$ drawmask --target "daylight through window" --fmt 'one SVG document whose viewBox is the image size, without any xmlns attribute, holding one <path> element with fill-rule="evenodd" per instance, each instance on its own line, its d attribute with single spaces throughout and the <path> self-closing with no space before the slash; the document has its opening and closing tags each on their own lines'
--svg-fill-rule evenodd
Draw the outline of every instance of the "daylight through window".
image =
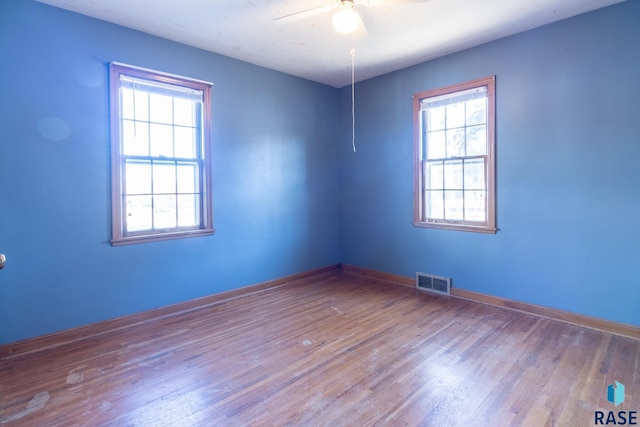
<svg viewBox="0 0 640 427">
<path fill-rule="evenodd" d="M 210 83 L 180 77 L 113 63 L 110 67 L 111 76 L 112 166 L 113 244 L 121 244 L 207 234 L 212 234 L 211 198 L 209 165 L 210 109 Z"/>
<path fill-rule="evenodd" d="M 415 213 L 414 224 L 420 226 L 495 233 L 495 165 L 494 120 L 495 114 L 494 87 L 495 77 L 490 77 L 440 89 L 414 94 L 415 152 Z"/>
</svg>

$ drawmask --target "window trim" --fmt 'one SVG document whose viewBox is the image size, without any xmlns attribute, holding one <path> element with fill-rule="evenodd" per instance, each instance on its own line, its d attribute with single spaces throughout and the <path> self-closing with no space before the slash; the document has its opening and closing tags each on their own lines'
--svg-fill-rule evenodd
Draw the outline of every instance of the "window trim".
<svg viewBox="0 0 640 427">
<path fill-rule="evenodd" d="M 111 169 L 111 213 L 112 219 L 111 242 L 112 246 L 212 235 L 215 231 L 213 224 L 211 161 L 211 91 L 212 83 L 204 81 L 148 69 L 115 62 L 110 62 L 109 67 L 110 117 Z M 124 157 L 121 153 L 121 131 L 120 108 L 120 75 L 195 89 L 201 91 L 203 96 L 202 109 L 202 144 L 199 161 L 202 169 L 200 173 L 201 213 L 200 225 L 190 229 L 152 230 L 147 233 L 136 232 L 130 235 L 125 235 L 124 229 L 125 223 L 123 217 L 125 213 L 122 201 L 124 178 Z"/>
<path fill-rule="evenodd" d="M 414 158 L 414 218 L 413 225 L 417 227 L 476 232 L 493 234 L 497 233 L 496 220 L 496 191 L 495 144 L 495 75 L 474 80 L 413 94 Z M 423 153 L 421 133 L 421 103 L 424 99 L 453 94 L 480 87 L 486 87 L 487 101 L 487 158 L 488 162 L 486 174 L 487 202 L 487 215 L 485 223 L 469 223 L 454 221 L 440 220 L 423 221 L 424 200 L 423 173 Z"/>
</svg>

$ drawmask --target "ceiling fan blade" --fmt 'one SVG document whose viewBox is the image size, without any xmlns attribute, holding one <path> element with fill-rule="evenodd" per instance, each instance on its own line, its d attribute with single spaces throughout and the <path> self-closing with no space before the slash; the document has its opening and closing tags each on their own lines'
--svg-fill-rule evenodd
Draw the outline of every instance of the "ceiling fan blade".
<svg viewBox="0 0 640 427">
<path fill-rule="evenodd" d="M 276 24 L 282 24 L 292 22 L 312 16 L 326 12 L 339 6 L 339 4 L 333 4 L 331 5 L 321 6 L 297 12 L 274 19 L 273 22 Z"/>
</svg>

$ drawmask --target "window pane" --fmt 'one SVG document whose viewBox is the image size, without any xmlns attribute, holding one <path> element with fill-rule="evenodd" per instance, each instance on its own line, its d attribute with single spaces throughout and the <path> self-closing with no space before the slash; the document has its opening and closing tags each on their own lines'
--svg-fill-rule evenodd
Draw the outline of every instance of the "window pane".
<svg viewBox="0 0 640 427">
<path fill-rule="evenodd" d="M 169 96 L 161 95 L 153 93 L 149 95 L 150 113 L 150 121 L 156 123 L 173 124 L 173 98 Z"/>
<path fill-rule="evenodd" d="M 121 118 L 142 121 L 149 121 L 148 106 L 149 99 L 147 93 L 143 91 L 123 88 L 121 98 L 122 105 Z"/>
<path fill-rule="evenodd" d="M 466 142 L 467 156 L 486 155 L 486 148 L 487 144 L 486 135 L 486 125 L 476 125 L 478 126 L 467 127 L 467 133 Z"/>
<path fill-rule="evenodd" d="M 431 159 L 446 158 L 445 143 L 445 131 L 437 131 L 435 132 L 429 132 L 428 135 L 427 148 L 428 154 L 428 158 Z"/>
<path fill-rule="evenodd" d="M 457 160 L 455 161 L 449 161 L 445 162 L 444 167 L 444 188 L 451 190 L 459 190 L 463 189 L 463 172 L 462 161 Z"/>
<path fill-rule="evenodd" d="M 429 219 L 444 219 L 444 212 L 443 191 L 427 191 L 425 196 L 426 202 L 426 217 Z"/>
<path fill-rule="evenodd" d="M 466 102 L 466 125 L 468 126 L 478 124 L 486 124 L 486 98 L 478 98 Z"/>
<path fill-rule="evenodd" d="M 112 244 L 116 245 L 212 234 L 210 161 L 203 158 L 205 153 L 209 154 L 211 120 L 203 120 L 203 112 L 210 110 L 211 84 L 202 81 L 124 65 L 112 62 L 109 66 L 109 88 L 112 128 L 117 130 L 112 136 L 111 164 L 112 186 L 117 195 L 112 204 Z"/>
<path fill-rule="evenodd" d="M 151 148 L 150 152 L 152 156 L 173 157 L 173 126 L 167 125 L 151 124 Z"/>
<path fill-rule="evenodd" d="M 127 196 L 125 201 L 126 211 L 126 225 L 127 231 L 132 232 L 144 230 L 152 230 L 152 202 L 151 196 Z"/>
<path fill-rule="evenodd" d="M 132 120 L 134 119 L 134 111 L 133 90 L 127 89 L 121 89 L 121 117 Z"/>
<path fill-rule="evenodd" d="M 456 127 L 463 127 L 465 124 L 465 102 L 460 102 L 458 103 L 450 104 L 446 106 L 446 126 L 448 129 Z"/>
<path fill-rule="evenodd" d="M 464 166 L 464 190 L 486 190 L 485 179 L 485 174 L 484 159 L 474 159 L 465 161 Z"/>
<path fill-rule="evenodd" d="M 139 162 L 133 162 L 127 161 L 125 175 L 126 183 L 126 194 L 130 195 L 133 194 L 145 194 L 147 195 L 152 193 L 151 176 L 152 178 L 151 169 L 151 163 L 143 161 Z"/>
<path fill-rule="evenodd" d="M 445 205 L 445 220 L 463 220 L 464 218 L 463 191 L 444 191 Z"/>
<path fill-rule="evenodd" d="M 445 128 L 445 106 L 440 106 L 442 107 L 430 108 L 428 110 L 428 127 L 429 131 L 441 130 Z"/>
<path fill-rule="evenodd" d="M 154 162 L 153 167 L 153 190 L 154 194 L 176 194 L 176 168 L 174 163 L 164 163 Z"/>
<path fill-rule="evenodd" d="M 178 98 L 174 98 L 174 114 L 173 123 L 177 125 L 193 127 L 197 126 L 196 125 L 195 114 L 195 102 L 185 99 Z"/>
<path fill-rule="evenodd" d="M 458 129 L 447 129 L 446 134 L 446 158 L 457 157 L 463 157 L 465 154 L 465 132 L 463 127 Z"/>
<path fill-rule="evenodd" d="M 178 226 L 185 227 L 199 225 L 199 197 L 196 195 L 178 195 Z"/>
<path fill-rule="evenodd" d="M 497 229 L 495 225 L 495 144 L 493 132 L 495 124 L 495 75 L 484 78 L 414 94 L 414 163 L 419 170 L 415 170 L 416 185 L 422 192 L 414 192 L 415 225 L 420 227 L 454 229 L 477 232 L 495 233 Z"/>
<path fill-rule="evenodd" d="M 484 222 L 486 219 L 486 191 L 465 191 L 465 219 L 469 221 L 473 221 Z"/>
<path fill-rule="evenodd" d="M 123 154 L 126 155 L 149 156 L 149 127 L 147 123 L 139 122 L 135 122 L 128 120 L 124 120 L 122 123 L 122 134 Z"/>
<path fill-rule="evenodd" d="M 182 163 L 177 165 L 177 193 L 195 193 L 199 191 L 198 178 L 198 166 L 193 164 L 186 164 Z"/>
<path fill-rule="evenodd" d="M 161 229 L 176 228 L 177 213 L 176 210 L 176 195 L 157 195 L 153 197 L 154 205 L 154 229 Z"/>
<path fill-rule="evenodd" d="M 443 165 L 441 161 L 437 163 L 426 163 L 426 178 L 425 189 L 444 189 L 443 174 Z"/>
<path fill-rule="evenodd" d="M 186 127 L 177 127 L 174 129 L 175 135 L 175 157 L 180 158 L 197 158 L 196 147 L 196 131 L 194 128 Z"/>
</svg>

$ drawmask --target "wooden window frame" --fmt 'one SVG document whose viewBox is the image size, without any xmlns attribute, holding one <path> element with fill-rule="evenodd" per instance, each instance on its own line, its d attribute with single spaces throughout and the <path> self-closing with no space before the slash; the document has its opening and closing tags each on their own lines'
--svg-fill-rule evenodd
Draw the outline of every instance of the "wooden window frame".
<svg viewBox="0 0 640 427">
<path fill-rule="evenodd" d="M 212 83 L 124 64 L 113 62 L 109 64 L 110 86 L 111 159 L 111 187 L 112 233 L 111 244 L 114 246 L 210 235 L 214 234 L 211 180 L 210 151 L 211 127 L 211 91 Z M 124 202 L 126 177 L 125 176 L 125 163 L 126 157 L 123 152 L 121 105 L 121 76 L 202 92 L 202 111 L 197 130 L 201 132 L 194 162 L 198 164 L 198 190 L 194 195 L 199 198 L 198 213 L 199 224 L 187 227 L 178 225 L 169 229 L 155 228 L 134 232 L 127 232 L 126 221 L 126 211 Z M 167 157 L 168 162 L 179 162 L 174 152 L 174 157 Z M 176 197 L 180 194 L 176 188 Z M 157 194 L 152 192 L 151 197 Z M 152 158 L 151 154 L 147 157 Z"/>
<path fill-rule="evenodd" d="M 496 225 L 496 200 L 495 133 L 495 76 L 487 77 L 449 86 L 417 93 L 413 97 L 414 149 L 414 226 L 418 227 L 465 231 L 496 234 L 497 230 Z M 486 192 L 486 217 L 484 222 L 460 221 L 441 219 L 429 219 L 425 218 L 424 162 L 425 158 L 423 139 L 423 131 L 421 108 L 422 100 L 449 95 L 482 87 L 486 88 L 487 106 L 487 145 L 485 174 Z"/>
</svg>

